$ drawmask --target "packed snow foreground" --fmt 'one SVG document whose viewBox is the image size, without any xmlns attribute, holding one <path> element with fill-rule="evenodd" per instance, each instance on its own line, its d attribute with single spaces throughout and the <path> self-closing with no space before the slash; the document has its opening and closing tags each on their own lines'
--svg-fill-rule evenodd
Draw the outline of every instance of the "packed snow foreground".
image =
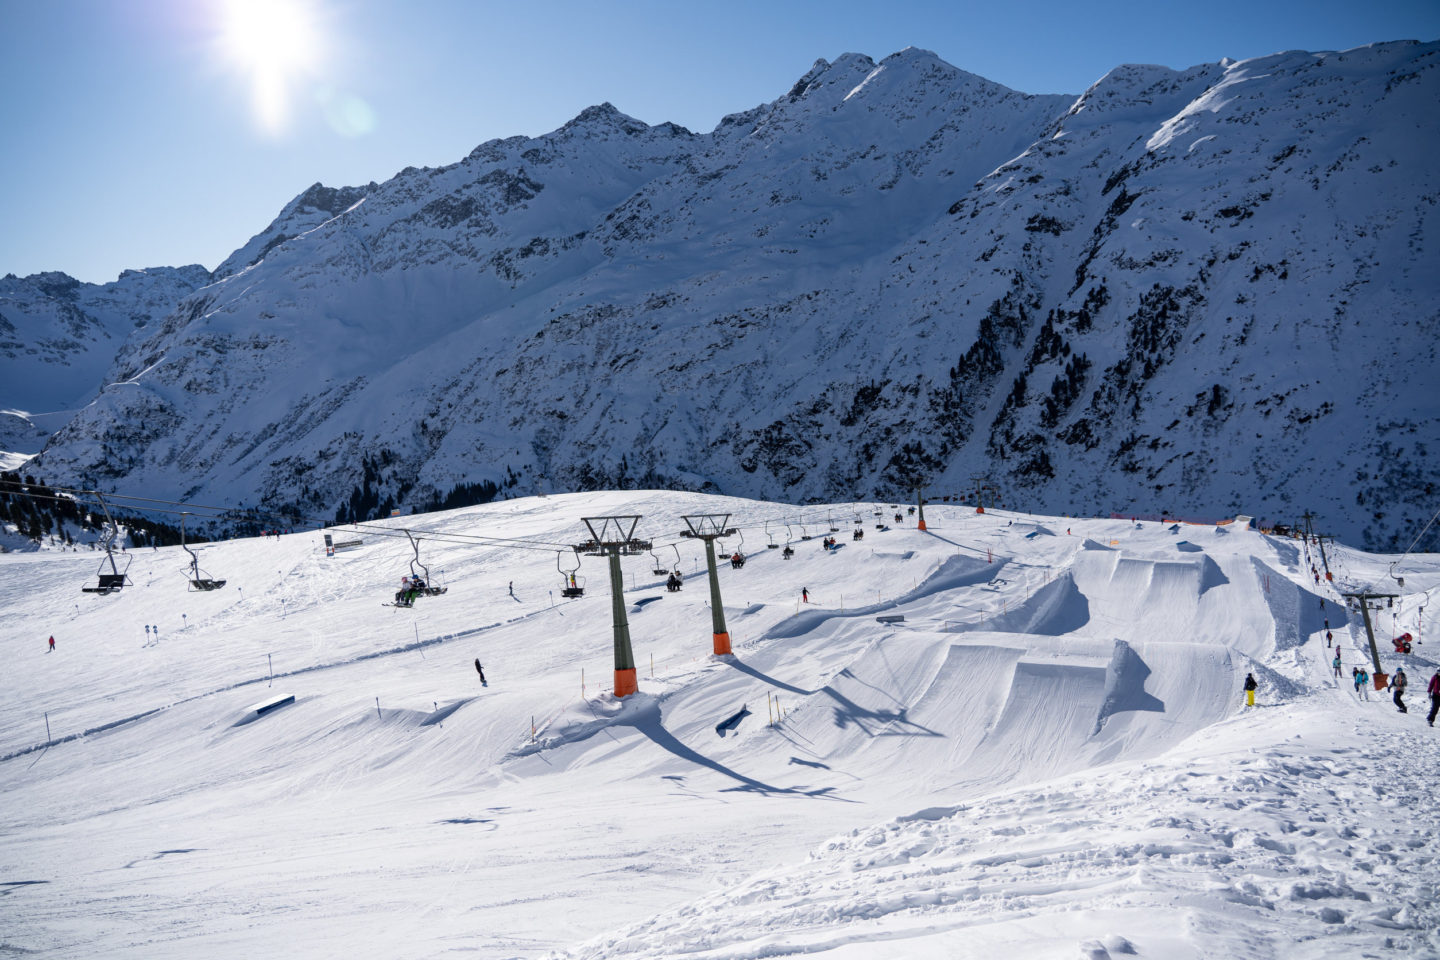
<svg viewBox="0 0 1440 960">
<path fill-rule="evenodd" d="M 0 680 L 0 952 L 55 957 L 832 957 L 1290 957 L 1437 956 L 1437 732 L 1425 724 L 1425 686 L 1435 669 L 1419 608 L 1440 584 L 1440 556 L 1408 555 L 1389 577 L 1391 560 L 1338 546 L 1328 555 L 1337 581 L 1316 583 L 1302 544 L 1242 527 L 1040 517 L 930 503 L 923 532 L 903 504 L 792 506 L 682 493 L 615 492 L 517 500 L 330 532 L 361 544 L 328 556 L 319 531 L 200 546 L 201 564 L 227 586 L 190 593 L 179 548 L 131 551 L 130 586 L 106 596 L 80 592 L 95 581 L 95 553 L 43 552 L 0 556 L 6 670 Z M 585 517 L 634 513 L 656 550 L 621 562 L 640 693 L 613 698 L 611 599 L 603 560 L 581 557 L 579 599 L 561 598 Z M 1362 701 L 1349 677 L 1365 646 L 1363 626 L 1339 592 L 1372 584 L 1399 601 L 1375 614 L 1386 672 L 1403 665 L 1412 682 L 1407 715 L 1376 691 Z M 720 512 L 743 530 L 720 545 L 748 560 L 718 573 L 734 655 L 714 656 L 701 543 L 677 538 L 684 514 Z M 441 595 L 387 608 L 414 554 L 400 529 L 410 529 Z M 1408 630 L 1420 641 L 1409 655 L 1390 654 L 1389 637 Z M 1260 681 L 1256 708 L 1243 707 L 1246 674 Z M 1335 678 L 1326 621 L 1344 662 Z M 678 565 L 684 588 L 663 586 Z"/>
</svg>

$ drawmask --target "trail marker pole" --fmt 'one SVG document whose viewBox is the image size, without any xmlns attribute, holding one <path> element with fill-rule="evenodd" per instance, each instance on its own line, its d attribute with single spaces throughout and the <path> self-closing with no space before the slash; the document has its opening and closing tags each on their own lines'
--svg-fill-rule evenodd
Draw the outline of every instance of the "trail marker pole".
<svg viewBox="0 0 1440 960">
<path fill-rule="evenodd" d="M 378 696 L 375 699 L 377 710 L 377 717 L 383 719 L 383 715 L 381 712 Z"/>
<path fill-rule="evenodd" d="M 52 740 L 51 729 L 48 720 L 48 711 L 44 713 L 47 736 L 47 744 Z"/>
<path fill-rule="evenodd" d="M 267 653 L 267 662 L 270 680 L 273 681 L 273 653 Z"/>
</svg>

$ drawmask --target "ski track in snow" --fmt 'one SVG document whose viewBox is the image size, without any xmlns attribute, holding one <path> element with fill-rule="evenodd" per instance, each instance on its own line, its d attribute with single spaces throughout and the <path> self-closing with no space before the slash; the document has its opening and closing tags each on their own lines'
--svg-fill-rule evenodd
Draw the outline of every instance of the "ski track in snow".
<svg viewBox="0 0 1440 960">
<path fill-rule="evenodd" d="M 762 518 L 810 513 L 871 521 L 873 504 L 802 508 L 685 493 L 622 492 L 505 502 L 405 520 L 445 593 L 405 611 L 382 607 L 411 560 L 409 542 L 358 531 L 363 546 L 326 559 L 317 533 L 201 545 L 201 565 L 230 583 L 214 593 L 186 593 L 179 549 L 131 551 L 133 585 L 110 597 L 82 594 L 98 556 L 54 551 L 0 557 L 0 603 L 8 668 L 0 682 L 0 950 L 51 957 L 411 956 L 554 957 L 1072 957 L 1346 957 L 1440 952 L 1433 780 L 1440 747 L 1423 720 L 1427 646 L 1404 659 L 1411 675 L 1410 715 L 1331 676 L 1323 626 L 1327 619 L 1351 666 L 1364 630 L 1328 585 L 1312 584 L 1303 547 L 1255 533 L 928 507 L 929 534 L 903 524 L 827 554 L 812 540 L 785 561 L 754 528 Z M 730 510 L 747 529 L 748 564 L 720 575 L 735 657 L 713 658 L 699 544 L 679 542 L 685 590 L 666 594 L 648 556 L 622 563 L 641 693 L 612 699 L 610 605 L 603 563 L 584 558 L 585 597 L 560 603 L 554 553 L 425 541 L 425 530 L 574 541 L 581 516 L 636 512 L 657 544 L 695 511 Z M 1408 557 L 1399 605 L 1375 614 L 1379 639 L 1419 627 L 1416 606 L 1440 584 L 1440 557 Z M 1391 559 L 1335 546 L 1329 560 L 1349 588 L 1386 578 Z M 1261 681 L 1260 707 L 1242 710 L 1239 681 L 1252 670 Z M 258 717 L 251 707 L 278 694 L 295 701 Z M 477 685 L 476 656 L 492 683 Z"/>
</svg>

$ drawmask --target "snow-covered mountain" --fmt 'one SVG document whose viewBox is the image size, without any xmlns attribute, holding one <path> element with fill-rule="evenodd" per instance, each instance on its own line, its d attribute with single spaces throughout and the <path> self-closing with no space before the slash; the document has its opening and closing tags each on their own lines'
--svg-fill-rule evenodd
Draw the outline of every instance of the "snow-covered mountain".
<svg viewBox="0 0 1440 960">
<path fill-rule="evenodd" d="M 20 278 L 12 274 L 0 278 L 0 451 L 36 454 L 52 431 L 65 423 L 74 410 L 102 389 L 104 374 L 129 334 L 170 313 L 182 298 L 211 282 L 211 272 L 198 265 L 176 268 L 166 267 L 126 271 L 115 281 L 102 285 L 81 282 L 63 273 L 51 272 Z"/>
<path fill-rule="evenodd" d="M 923 50 L 819 62 L 780 99 L 724 119 L 710 134 L 639 122 L 604 103 L 546 136 L 488 141 L 452 167 L 405 170 L 387 182 L 337 190 L 313 185 L 163 320 L 134 334 L 119 351 L 100 396 L 54 437 L 35 466 L 48 479 L 334 513 L 431 502 L 462 484 L 492 484 L 502 492 L 664 485 L 791 500 L 899 494 L 920 479 L 934 492 L 961 493 L 988 472 L 1008 503 L 1063 513 L 1255 513 L 1283 521 L 1309 506 L 1333 532 L 1377 546 L 1408 536 L 1440 477 L 1435 251 L 1440 43 L 1395 42 L 1338 53 L 1291 52 L 1188 69 L 1120 66 L 1080 96 L 1026 96 L 957 69 Z"/>
</svg>

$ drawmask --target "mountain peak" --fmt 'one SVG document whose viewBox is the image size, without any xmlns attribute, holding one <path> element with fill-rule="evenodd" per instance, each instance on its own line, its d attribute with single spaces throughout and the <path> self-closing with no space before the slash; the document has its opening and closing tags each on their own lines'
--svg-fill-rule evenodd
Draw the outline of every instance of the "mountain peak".
<svg viewBox="0 0 1440 960">
<path fill-rule="evenodd" d="M 588 130 L 613 130 L 632 136 L 638 135 L 649 130 L 649 125 L 620 111 L 610 102 L 606 101 L 586 108 L 561 127 L 558 132 L 565 133 Z"/>
</svg>

